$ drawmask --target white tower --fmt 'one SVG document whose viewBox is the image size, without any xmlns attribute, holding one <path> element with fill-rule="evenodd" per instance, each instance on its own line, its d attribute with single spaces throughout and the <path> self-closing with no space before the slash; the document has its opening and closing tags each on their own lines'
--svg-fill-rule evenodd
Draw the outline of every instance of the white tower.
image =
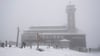
<svg viewBox="0 0 100 56">
<path fill-rule="evenodd" d="M 68 22 L 68 31 L 71 32 L 75 32 L 76 29 L 75 24 L 75 12 L 76 10 L 75 5 L 70 4 L 67 6 L 67 10 Z"/>
</svg>

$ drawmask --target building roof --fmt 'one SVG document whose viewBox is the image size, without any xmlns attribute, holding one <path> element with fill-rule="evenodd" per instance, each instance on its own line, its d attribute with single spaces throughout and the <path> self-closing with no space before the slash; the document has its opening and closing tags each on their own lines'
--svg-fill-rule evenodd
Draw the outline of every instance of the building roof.
<svg viewBox="0 0 100 56">
<path fill-rule="evenodd" d="M 47 35 L 54 35 L 52 34 L 61 35 L 59 34 L 66 35 L 74 35 L 81 34 L 79 35 L 83 34 L 85 34 L 76 29 L 76 31 L 74 32 L 68 32 L 68 30 L 67 26 L 33 26 L 35 27 L 30 27 L 29 30 L 26 30 L 22 33 L 27 34 L 32 34 L 30 33 L 34 34 L 32 33 L 38 33 L 44 35 L 42 34 Z"/>
<path fill-rule="evenodd" d="M 67 31 L 67 27 L 65 26 L 33 26 L 35 27 L 30 27 L 29 30 L 25 30 L 24 32 L 66 32 Z"/>
<path fill-rule="evenodd" d="M 30 27 L 30 29 L 59 29 L 68 28 L 65 26 L 34 26 Z"/>
<path fill-rule="evenodd" d="M 71 40 L 63 39 L 59 41 L 65 42 L 69 42 Z"/>
</svg>

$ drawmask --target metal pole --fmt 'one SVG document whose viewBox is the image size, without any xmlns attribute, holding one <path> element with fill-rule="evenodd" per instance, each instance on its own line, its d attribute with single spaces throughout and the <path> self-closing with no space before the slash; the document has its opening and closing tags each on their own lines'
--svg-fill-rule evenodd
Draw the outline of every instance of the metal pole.
<svg viewBox="0 0 100 56">
<path fill-rule="evenodd" d="M 39 34 L 37 32 L 37 49 L 39 49 Z"/>
<path fill-rule="evenodd" d="M 19 27 L 17 27 L 17 38 L 16 43 L 16 47 L 18 47 L 19 35 Z"/>
</svg>

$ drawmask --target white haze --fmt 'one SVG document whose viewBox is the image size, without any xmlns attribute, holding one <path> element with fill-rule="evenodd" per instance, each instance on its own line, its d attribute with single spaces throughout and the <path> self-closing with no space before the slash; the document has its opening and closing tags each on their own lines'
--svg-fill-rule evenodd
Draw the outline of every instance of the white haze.
<svg viewBox="0 0 100 56">
<path fill-rule="evenodd" d="M 20 32 L 21 30 L 20 34 L 20 36 L 22 32 L 25 28 L 26 29 L 31 26 L 35 26 L 48 25 L 50 26 L 55 25 L 61 26 L 62 25 L 67 25 L 67 15 L 65 9 L 66 9 L 66 5 L 70 4 L 69 3 L 68 0 L 0 0 L 0 39 L 3 40 L 11 40 L 16 41 L 17 30 L 17 26 L 21 27 L 20 28 Z M 99 20 L 100 16 L 100 10 L 99 12 L 100 8 L 99 5 L 100 0 L 72 0 L 72 4 L 75 4 L 77 9 L 76 14 L 76 27 L 85 33 L 86 33 L 87 37 L 87 46 L 90 47 L 96 47 L 100 45 L 100 36 L 99 32 L 100 34 L 99 28 L 100 30 L 100 21 L 99 23 L 100 19 Z"/>
</svg>

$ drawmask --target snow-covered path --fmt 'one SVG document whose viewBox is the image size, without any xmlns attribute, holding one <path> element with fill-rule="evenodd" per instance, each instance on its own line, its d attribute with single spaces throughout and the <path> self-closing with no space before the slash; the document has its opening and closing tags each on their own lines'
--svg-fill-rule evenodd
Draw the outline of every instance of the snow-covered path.
<svg viewBox="0 0 100 56">
<path fill-rule="evenodd" d="M 83 53 L 71 50 L 67 49 L 56 49 L 50 48 L 48 49 L 44 47 L 41 48 L 45 50 L 46 51 L 40 52 L 35 49 L 37 48 L 31 48 L 33 49 L 27 48 L 22 48 L 24 49 L 17 48 L 13 47 L 15 48 L 7 48 L 9 47 L 5 48 L 1 48 L 0 46 L 0 56 L 100 56 L 100 53 Z"/>
</svg>

